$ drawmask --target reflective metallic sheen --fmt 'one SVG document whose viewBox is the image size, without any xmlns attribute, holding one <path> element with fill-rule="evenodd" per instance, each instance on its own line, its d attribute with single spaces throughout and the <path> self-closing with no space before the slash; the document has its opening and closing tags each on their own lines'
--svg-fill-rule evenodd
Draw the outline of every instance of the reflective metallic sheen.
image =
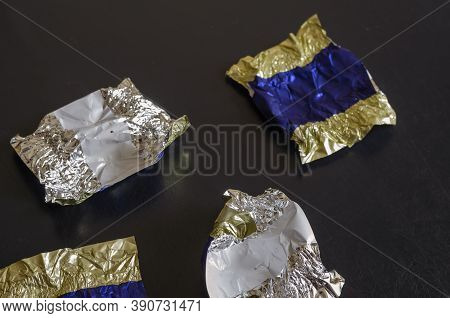
<svg viewBox="0 0 450 318">
<path fill-rule="evenodd" d="M 38 178 L 45 187 L 46 192 L 45 201 L 64 205 L 80 203 L 96 192 L 108 187 L 141 170 L 157 162 L 163 156 L 163 150 L 189 127 L 189 122 L 186 116 L 174 120 L 162 109 L 144 97 L 133 84 L 130 79 L 126 79 L 116 88 L 107 88 L 90 94 L 45 116 L 35 133 L 25 137 L 16 136 L 11 139 L 11 144 L 23 161 Z"/>
<path fill-rule="evenodd" d="M 206 260 L 206 280 L 208 291 L 211 297 L 338 297 L 345 281 L 336 271 L 327 271 L 321 261 L 319 249 L 308 221 L 300 207 L 280 191 L 272 189 L 267 189 L 264 194 L 254 197 L 236 190 L 228 190 L 224 195 L 230 198 L 216 221 L 212 234 L 213 239 L 208 249 Z"/>
<path fill-rule="evenodd" d="M 247 237 L 258 232 L 262 232 L 268 227 L 269 223 L 277 219 L 282 213 L 283 208 L 287 205 L 289 199 L 280 191 L 268 189 L 263 195 L 253 197 L 240 191 L 229 189 L 224 194 L 225 197 L 230 197 L 215 222 L 213 230 L 210 235 L 214 238 L 209 247 L 208 251 L 220 250 L 238 243 Z"/>
<path fill-rule="evenodd" d="M 269 79 L 257 78 L 249 84 L 255 93 L 253 99 L 256 106 L 263 114 L 267 114 L 268 118 L 273 118 L 274 122 L 281 126 L 290 134 L 300 125 L 310 122 L 322 121 L 336 114 L 343 112 L 360 100 L 366 99 L 377 92 L 366 69 L 356 56 L 349 51 L 332 44 L 320 51 L 308 65 L 275 75 Z"/>
<path fill-rule="evenodd" d="M 37 130 L 31 135 L 24 137 L 16 136 L 11 139 L 11 144 L 22 160 L 36 176 L 41 184 L 45 185 L 45 202 L 57 202 L 63 204 L 75 204 L 83 201 L 99 190 L 102 186 L 93 172 L 86 163 L 85 157 L 81 148 L 79 140 L 75 136 L 75 131 L 63 129 L 59 121 L 52 112 L 43 118 L 39 125 Z"/>
<path fill-rule="evenodd" d="M 241 297 L 274 298 L 274 297 L 283 298 L 322 298 L 339 297 L 345 281 L 335 270 L 327 271 L 320 258 L 320 253 L 318 244 L 306 244 L 296 249 L 289 257 L 287 265 L 277 277 L 267 280 L 260 286 L 249 291 L 242 293 Z"/>
<path fill-rule="evenodd" d="M 144 286 L 143 281 L 133 281 L 115 285 L 109 285 L 92 288 L 83 289 L 68 293 L 59 297 L 61 298 L 143 298 L 147 297 L 147 293 Z"/>
<path fill-rule="evenodd" d="M 161 108 L 153 103 L 142 95 L 128 77 L 119 84 L 117 88 L 112 88 L 100 89 L 105 100 L 105 104 L 111 109 L 116 116 L 121 118 L 125 121 L 129 128 L 133 143 L 139 151 L 140 158 L 145 158 L 151 165 L 158 161 L 160 153 L 178 137 L 184 133 L 189 126 L 189 122 L 187 116 L 183 116 L 178 119 L 174 120 Z"/>
<path fill-rule="evenodd" d="M 0 270 L 0 297 L 58 297 L 68 293 L 83 289 L 111 285 L 119 285 L 126 282 L 138 282 L 142 280 L 139 267 L 137 247 L 134 237 L 115 240 L 74 249 L 67 248 L 40 254 L 30 258 L 24 259 Z"/>
<path fill-rule="evenodd" d="M 246 87 L 249 91 L 255 105 L 263 115 L 283 128 L 298 145 L 302 163 L 308 163 L 329 155 L 345 147 L 350 147 L 365 136 L 374 125 L 396 125 L 396 115 L 385 96 L 376 85 L 360 59 L 348 50 L 333 43 L 322 28 L 318 18 L 315 14 L 302 25 L 296 36 L 292 36 L 279 45 L 262 52 L 254 58 L 246 56 L 228 70 L 227 75 Z"/>
<path fill-rule="evenodd" d="M 345 147 L 351 147 L 358 141 L 362 140 L 372 128 L 375 125 L 396 125 L 396 114 L 390 105 L 385 95 L 379 91 L 367 99 L 359 101 L 344 112 L 335 115 L 323 121 L 311 122 L 298 126 L 292 135 L 292 139 L 298 144 L 300 157 L 303 164 L 325 157 Z"/>
<path fill-rule="evenodd" d="M 318 15 L 314 15 L 303 23 L 296 35 L 291 33 L 287 39 L 275 46 L 256 55 L 255 57 L 247 56 L 241 59 L 226 72 L 226 75 L 230 77 L 248 89 L 251 96 L 254 92 L 248 84 L 255 79 L 255 75 L 262 78 L 268 78 L 278 73 L 288 71 L 300 66 L 301 67 L 311 62 L 315 55 L 330 44 L 331 40 L 327 37 L 326 32 L 321 26 Z"/>
</svg>

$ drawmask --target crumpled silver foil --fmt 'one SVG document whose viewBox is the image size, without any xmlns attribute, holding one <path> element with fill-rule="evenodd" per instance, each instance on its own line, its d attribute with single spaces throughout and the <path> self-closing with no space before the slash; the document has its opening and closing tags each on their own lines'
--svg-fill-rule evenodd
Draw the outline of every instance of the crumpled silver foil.
<svg viewBox="0 0 450 318">
<path fill-rule="evenodd" d="M 187 116 L 174 120 L 161 108 L 144 97 L 127 77 L 117 88 L 106 88 L 92 93 L 45 116 L 34 133 L 26 137 L 16 136 L 11 139 L 11 145 L 25 163 L 45 187 L 45 201 L 64 205 L 80 203 L 95 193 L 157 162 L 162 156 L 162 151 L 190 126 Z"/>
<path fill-rule="evenodd" d="M 296 249 L 289 257 L 287 266 L 277 277 L 267 280 L 260 286 L 249 291 L 241 293 L 240 297 L 275 298 L 322 298 L 339 297 L 340 293 L 345 281 L 335 270 L 327 271 L 320 258 L 320 253 L 318 244 L 306 244 Z"/>
<path fill-rule="evenodd" d="M 26 137 L 15 136 L 11 140 L 11 144 L 23 161 L 36 176 L 41 184 L 45 185 L 45 202 L 56 202 L 64 204 L 75 204 L 83 201 L 99 190 L 102 186 L 87 164 L 79 141 L 75 136 L 75 132 L 70 130 L 63 129 L 59 121 L 54 114 L 50 113 L 43 118 L 39 125 L 38 129 L 32 134 Z"/>
<path fill-rule="evenodd" d="M 133 84 L 129 78 L 127 78 L 115 88 L 110 87 L 105 89 L 100 89 L 105 100 L 105 104 L 108 105 L 115 115 L 124 119 L 129 128 L 133 143 L 139 150 L 140 157 L 152 163 L 157 163 L 159 154 L 180 135 L 183 134 L 189 125 L 188 118 L 184 116 L 176 120 L 172 119 L 167 112 L 144 97 Z"/>
<path fill-rule="evenodd" d="M 225 205 L 229 208 L 238 211 L 246 211 L 254 221 L 256 225 L 257 232 L 253 233 L 248 237 L 256 237 L 258 232 L 262 232 L 267 229 L 268 226 L 279 218 L 283 214 L 283 210 L 287 205 L 289 201 L 285 194 L 280 191 L 272 189 L 266 190 L 264 194 L 256 197 L 254 197 L 240 191 L 229 189 L 224 193 L 224 197 L 228 197 L 230 198 Z M 244 240 L 231 235 L 224 234 L 217 237 L 212 241 L 208 248 L 209 252 L 225 249 Z"/>
<path fill-rule="evenodd" d="M 279 190 L 269 189 L 261 195 L 254 197 L 236 190 L 227 190 L 224 195 L 230 198 L 227 202 L 224 209 L 234 209 L 236 215 L 249 215 L 256 226 L 256 230 L 252 233 L 243 238 L 220 230 L 229 229 L 234 220 L 228 210 L 228 218 L 223 218 L 216 224 L 212 233 L 213 239 L 208 249 L 206 264 L 206 283 L 211 297 L 311 297 L 338 297 L 345 281 L 335 270 L 328 271 L 322 263 L 319 248 L 307 219 L 300 207 Z M 279 257 L 272 258 L 264 254 L 283 255 L 276 251 L 284 248 L 289 252 L 283 264 L 283 259 Z M 278 241 L 278 233 L 280 244 L 266 244 L 267 238 L 276 237 L 274 241 Z M 250 279 L 239 277 L 237 273 L 246 273 L 257 278 Z M 271 267 L 271 261 L 280 262 L 279 266 Z M 261 279 L 257 285 L 247 289 L 250 284 L 254 284 Z M 237 282 L 228 284 L 228 280 Z M 259 249 L 255 248 L 259 245 L 263 247 Z M 269 277 L 261 281 L 263 276 Z M 274 272 L 274 267 L 280 270 Z"/>
</svg>

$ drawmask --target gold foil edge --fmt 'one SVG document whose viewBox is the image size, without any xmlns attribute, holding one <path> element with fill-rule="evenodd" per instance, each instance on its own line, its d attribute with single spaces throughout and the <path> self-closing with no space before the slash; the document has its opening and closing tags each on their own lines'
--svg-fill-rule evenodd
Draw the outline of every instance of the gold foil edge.
<svg viewBox="0 0 450 318">
<path fill-rule="evenodd" d="M 262 194 L 255 197 L 238 190 L 230 189 L 224 192 L 224 197 L 229 198 L 216 220 L 210 235 L 213 239 L 207 251 L 220 250 L 238 243 L 249 237 L 254 237 L 266 230 L 270 223 L 277 219 L 282 215 L 283 209 L 290 201 L 285 194 L 278 190 L 269 188 Z"/>
<path fill-rule="evenodd" d="M 0 270 L 0 297 L 20 297 L 24 298 L 47 297 L 57 297 L 67 293 L 87 288 L 91 288 L 108 285 L 116 285 L 127 282 L 142 280 L 139 268 L 138 253 L 134 237 L 120 239 L 73 249 L 66 248 L 36 255 L 30 258 L 26 258 Z"/>
<path fill-rule="evenodd" d="M 248 89 L 252 96 L 253 92 L 249 85 L 257 76 L 264 78 L 268 78 L 278 73 L 288 71 L 298 67 L 302 67 L 308 64 L 313 60 L 314 56 L 331 43 L 331 40 L 327 37 L 326 32 L 322 27 L 318 15 L 314 15 L 302 24 L 296 35 L 291 33 L 288 39 L 273 47 L 261 52 L 254 57 L 248 56 L 242 58 L 225 73 L 225 74 Z"/>
<path fill-rule="evenodd" d="M 319 247 L 317 243 L 301 245 L 290 253 L 286 265 L 277 276 L 268 279 L 259 286 L 247 291 L 242 292 L 238 297 L 246 298 L 301 297 L 330 298 L 339 297 L 346 280 L 334 270 L 328 271 L 321 260 Z M 221 251 L 242 242 L 249 237 L 255 238 L 259 233 L 263 232 L 280 217 L 291 200 L 281 191 L 269 188 L 262 194 L 254 197 L 238 190 L 229 189 L 224 193 L 224 197 L 230 197 L 225 206 L 217 218 L 211 235 L 213 239 L 208 249 L 208 253 Z M 247 232 L 248 227 L 253 230 Z"/>
<path fill-rule="evenodd" d="M 377 93 L 364 100 L 360 100 L 345 111 L 319 122 L 309 122 L 296 128 L 290 139 L 298 143 L 300 157 L 303 164 L 325 157 L 336 152 L 345 147 L 351 147 L 358 141 L 363 139 L 375 125 L 396 125 L 396 113 L 390 105 L 385 95 L 380 90 Z"/>
<path fill-rule="evenodd" d="M 256 224 L 250 214 L 246 212 L 241 212 L 237 210 L 231 208 L 225 205 L 216 220 L 214 224 L 213 230 L 210 235 L 212 238 L 217 238 L 223 235 L 231 235 L 238 239 L 243 239 L 248 236 L 256 232 Z"/>
</svg>

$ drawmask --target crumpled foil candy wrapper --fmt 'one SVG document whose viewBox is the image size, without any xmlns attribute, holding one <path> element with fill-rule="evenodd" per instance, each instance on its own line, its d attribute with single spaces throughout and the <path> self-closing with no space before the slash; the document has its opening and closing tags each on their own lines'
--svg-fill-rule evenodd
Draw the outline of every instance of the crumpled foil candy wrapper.
<svg viewBox="0 0 450 318">
<path fill-rule="evenodd" d="M 144 97 L 128 78 L 116 87 L 98 90 L 45 116 L 34 133 L 26 137 L 16 136 L 11 139 L 12 147 L 45 187 L 45 201 L 64 205 L 80 203 L 95 193 L 120 181 L 144 168 L 154 164 L 163 156 L 163 150 L 185 131 L 189 126 L 188 118 L 184 116 L 174 121 L 167 112 Z"/>
<path fill-rule="evenodd" d="M 374 125 L 396 125 L 396 115 L 384 94 L 379 89 L 359 59 L 351 52 L 338 46 L 329 39 L 318 18 L 315 14 L 304 23 L 296 34 L 290 34 L 289 38 L 279 44 L 252 57 L 248 56 L 241 59 L 226 72 L 228 76 L 245 87 L 249 92 L 255 104 L 267 119 L 273 120 L 285 129 L 297 144 L 302 163 L 308 163 L 327 156 L 345 147 L 350 147 L 364 138 Z"/>
<path fill-rule="evenodd" d="M 147 297 L 140 273 L 137 247 L 134 237 L 115 240 L 74 249 L 67 248 L 40 254 L 17 262 L 0 270 L 0 298 L 42 298 L 65 297 L 69 298 L 82 297 L 88 298 L 135 297 Z"/>
<path fill-rule="evenodd" d="M 283 298 L 332 297 L 338 297 L 345 281 L 336 271 L 328 271 L 322 263 L 320 256 L 319 248 L 309 223 L 303 211 L 298 204 L 292 201 L 279 190 L 268 189 L 261 195 L 254 197 L 236 190 L 227 190 L 224 195 L 229 198 L 215 223 L 214 228 L 211 234 L 212 240 L 207 250 L 205 268 L 206 284 L 210 297 L 279 297 Z"/>
</svg>

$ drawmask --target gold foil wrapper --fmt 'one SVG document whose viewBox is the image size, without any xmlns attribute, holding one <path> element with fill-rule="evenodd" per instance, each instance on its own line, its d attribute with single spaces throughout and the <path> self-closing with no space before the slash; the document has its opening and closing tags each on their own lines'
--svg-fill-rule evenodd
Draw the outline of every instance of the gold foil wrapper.
<svg viewBox="0 0 450 318">
<path fill-rule="evenodd" d="M 375 125 L 396 125 L 396 114 L 390 105 L 385 95 L 379 91 L 367 99 L 358 101 L 344 112 L 335 115 L 323 121 L 317 122 L 310 122 L 295 129 L 291 139 L 297 143 L 301 160 L 303 164 L 325 157 L 345 147 L 351 147 L 358 141 L 363 139 Z"/>
<path fill-rule="evenodd" d="M 280 191 L 273 189 L 268 189 L 261 195 L 254 197 L 237 190 L 227 190 L 224 195 L 229 198 L 215 223 L 214 228 L 211 235 L 213 239 L 208 249 L 206 264 L 206 279 L 209 293 L 211 297 L 257 297 L 280 297 L 284 298 L 293 297 L 339 297 L 345 281 L 335 270 L 328 271 L 321 261 L 319 248 L 308 222 L 301 208 Z M 263 281 L 257 286 L 247 289 L 249 282 L 238 274 L 246 271 L 252 277 L 257 270 L 261 272 L 254 277 L 260 277 L 270 272 L 270 278 Z M 271 262 L 282 263 L 282 255 L 287 256 L 281 251 L 283 245 L 289 253 L 284 264 L 280 268 L 279 272 L 273 272 Z M 279 242 L 272 246 L 268 241 L 275 236 L 280 235 Z M 233 253 L 229 251 L 244 246 L 241 252 Z M 286 231 L 280 232 L 283 223 Z M 230 285 L 219 285 L 231 281 Z M 263 236 L 271 231 L 270 236 Z M 286 241 L 293 241 L 289 245 Z M 262 241 L 255 244 L 258 239 Z M 254 263 L 258 265 L 253 269 Z M 252 244 L 247 240 L 253 240 Z M 270 256 L 273 252 L 275 257 Z"/>
<path fill-rule="evenodd" d="M 311 122 L 297 127 L 291 137 L 298 145 L 300 157 L 303 164 L 325 157 L 345 147 L 350 147 L 356 142 L 362 139 L 371 129 L 375 125 L 396 125 L 396 115 L 385 96 L 372 80 L 373 85 L 377 93 L 369 98 L 359 101 L 344 112 L 333 116 L 321 122 Z M 255 77 L 268 78 L 278 73 L 287 71 L 308 65 L 318 53 L 332 42 L 322 27 L 317 15 L 313 15 L 300 28 L 296 35 L 290 34 L 289 38 L 275 46 L 258 54 L 254 57 L 246 56 L 228 70 L 226 74 L 233 79 L 247 88 L 252 97 L 254 93 L 249 84 Z"/>
<path fill-rule="evenodd" d="M 288 71 L 298 67 L 304 66 L 311 62 L 315 55 L 330 44 L 331 40 L 327 37 L 326 32 L 321 26 L 320 20 L 317 15 L 312 15 L 307 21 L 303 23 L 295 36 L 292 32 L 287 39 L 275 46 L 256 55 L 255 57 L 247 56 L 241 59 L 226 72 L 226 75 L 230 77 L 248 89 L 251 95 L 254 95 L 248 83 L 254 80 L 256 75 L 262 78 L 268 78 L 278 73 Z"/>
<path fill-rule="evenodd" d="M 225 235 L 231 235 L 237 238 L 242 239 L 257 231 L 256 230 L 256 225 L 253 219 L 248 212 L 240 212 L 232 209 L 226 206 L 221 212 L 215 223 L 211 236 L 215 238 Z"/>
<path fill-rule="evenodd" d="M 238 190 L 229 189 L 223 195 L 230 198 L 227 202 L 216 220 L 210 236 L 214 238 L 209 247 L 209 251 L 224 249 L 238 243 L 248 237 L 264 230 L 275 220 L 282 214 L 282 209 L 286 206 L 288 199 L 282 192 L 274 190 L 268 190 L 262 196 L 253 197 Z"/>
<path fill-rule="evenodd" d="M 126 282 L 142 280 L 139 267 L 138 254 L 136 243 L 134 237 L 115 240 L 74 249 L 67 248 L 40 254 L 17 262 L 0 270 L 0 297 L 19 298 L 58 297 L 68 293 L 83 289 L 109 285 L 118 285 Z"/>
</svg>

